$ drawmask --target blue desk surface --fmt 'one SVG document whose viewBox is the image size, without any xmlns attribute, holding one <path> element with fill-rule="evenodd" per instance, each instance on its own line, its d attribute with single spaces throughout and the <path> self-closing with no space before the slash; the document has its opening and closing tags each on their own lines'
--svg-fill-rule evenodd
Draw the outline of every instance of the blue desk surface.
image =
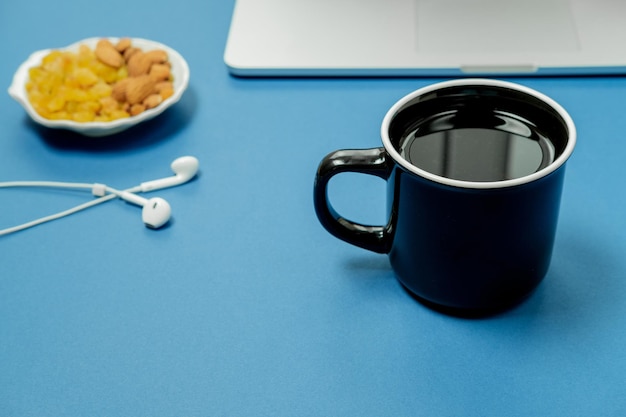
<svg viewBox="0 0 626 417">
<path fill-rule="evenodd" d="M 552 269 L 536 293 L 518 308 L 483 320 L 454 318 L 431 311 L 414 300 L 398 285 L 385 257 L 353 247 L 330 236 L 318 223 L 312 204 L 312 182 L 319 159 L 334 149 L 378 147 L 380 122 L 388 107 L 405 94 L 438 79 L 240 79 L 229 76 L 222 58 L 234 1 L 112 1 L 93 4 L 28 0 L 0 4 L 0 78 L 6 89 L 17 66 L 34 50 L 66 45 L 91 36 L 137 36 L 160 41 L 182 52 L 191 67 L 191 84 L 182 101 L 154 121 L 115 137 L 96 139 L 36 128 L 7 93 L 0 95 L 0 180 L 47 180 L 101 182 L 120 188 L 170 175 L 169 163 L 177 156 L 191 154 L 201 159 L 201 177 L 187 185 L 158 192 L 173 205 L 174 222 L 162 231 L 147 230 L 141 223 L 139 208 L 116 200 L 79 214 L 0 239 L 0 417 L 49 416 L 621 416 L 626 415 L 626 195 L 626 78 L 527 78 L 513 79 L 552 96 L 571 113 L 578 127 L 579 145 L 569 163 Z M 339 211 L 356 220 L 378 224 L 384 222 L 384 181 L 346 173 L 332 182 L 331 197 Z M 0 229 L 85 202 L 84 193 L 33 190 L 0 190 Z"/>
</svg>

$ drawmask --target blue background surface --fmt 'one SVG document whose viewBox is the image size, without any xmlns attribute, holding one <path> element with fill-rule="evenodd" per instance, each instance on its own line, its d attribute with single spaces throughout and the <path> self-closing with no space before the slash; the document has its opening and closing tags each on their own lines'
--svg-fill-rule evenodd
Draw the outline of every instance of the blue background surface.
<svg viewBox="0 0 626 417">
<path fill-rule="evenodd" d="M 64 46 L 91 36 L 132 36 L 157 40 L 179 50 L 191 67 L 191 84 L 180 102 L 155 120 L 114 137 L 96 139 L 38 128 L 6 93 L 0 96 L 0 180 L 45 180 L 103 182 L 119 189 L 170 175 L 169 164 L 177 156 L 192 154 L 201 161 L 201 176 L 190 184 L 157 192 L 171 203 L 175 216 L 170 226 L 157 232 L 142 226 L 139 208 L 117 201 L 0 239 L 0 417 L 91 416 L 622 416 L 626 414 L 626 238 L 625 233 L 626 77 L 510 79 L 552 96 L 572 114 L 579 132 L 579 145 L 569 162 L 552 268 L 535 294 L 518 308 L 486 319 L 462 319 L 442 315 L 419 304 L 399 286 L 385 256 L 364 251 L 333 238 L 319 225 L 312 207 L 312 184 L 318 161 L 332 149 L 379 147 L 379 127 L 386 110 L 400 97 L 437 79 L 240 79 L 229 76 L 222 59 L 234 1 L 111 1 L 98 3 L 26 1 L 0 3 L 0 79 L 8 89 L 14 70 L 35 50 Z M 332 180 L 331 198 L 339 212 L 354 220 L 378 224 L 384 223 L 385 183 L 377 178 L 346 174 Z M 85 193 L 35 190 L 0 190 L 0 229 L 85 202 Z"/>
</svg>

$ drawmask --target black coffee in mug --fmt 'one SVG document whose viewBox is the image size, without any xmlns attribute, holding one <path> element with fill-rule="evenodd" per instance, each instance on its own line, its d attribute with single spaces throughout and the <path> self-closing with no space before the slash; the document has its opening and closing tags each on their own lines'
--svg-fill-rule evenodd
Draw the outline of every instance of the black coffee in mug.
<svg viewBox="0 0 626 417">
<path fill-rule="evenodd" d="M 565 147 L 567 139 L 559 128 L 553 113 L 541 109 L 548 110 L 545 104 L 532 98 L 526 97 L 513 90 L 497 90 L 484 86 L 467 87 L 442 89 L 436 95 L 424 98 L 401 109 L 391 122 L 389 134 L 394 147 L 402 158 L 417 167 L 440 177 L 469 182 L 499 182 L 524 177 L 548 167 Z"/>
<path fill-rule="evenodd" d="M 555 236 L 566 162 L 573 151 L 576 141 L 576 130 L 570 116 L 558 103 L 541 93 L 520 85 L 496 80 L 469 79 L 448 81 L 422 88 L 400 99 L 386 114 L 381 127 L 383 147 L 368 149 L 343 149 L 328 154 L 319 164 L 314 187 L 314 205 L 320 223 L 333 235 L 349 243 L 375 252 L 387 254 L 398 279 L 405 288 L 426 304 L 450 311 L 492 311 L 514 305 L 529 295 L 543 279 L 549 268 Z M 387 181 L 388 221 L 383 225 L 363 225 L 344 218 L 329 203 L 327 193 L 329 179 L 343 172 L 355 172 L 378 176 Z"/>
<path fill-rule="evenodd" d="M 555 154 L 554 145 L 532 123 L 515 115 L 501 112 L 496 109 L 479 109 L 465 108 L 432 116 L 411 127 L 399 141 L 400 155 L 410 163 L 427 171 L 440 176 L 465 181 L 476 181 L 480 182 L 509 180 L 529 175 L 544 168 L 553 162 Z"/>
</svg>

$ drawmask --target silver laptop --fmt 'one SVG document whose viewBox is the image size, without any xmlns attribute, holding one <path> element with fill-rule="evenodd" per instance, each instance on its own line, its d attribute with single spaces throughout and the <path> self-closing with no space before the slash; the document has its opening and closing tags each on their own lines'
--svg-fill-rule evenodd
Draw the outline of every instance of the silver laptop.
<svg viewBox="0 0 626 417">
<path fill-rule="evenodd" d="M 430 76 L 573 75 L 626 74 L 626 0 L 236 0 L 224 56 L 224 60 L 231 73 L 238 76 Z"/>
</svg>

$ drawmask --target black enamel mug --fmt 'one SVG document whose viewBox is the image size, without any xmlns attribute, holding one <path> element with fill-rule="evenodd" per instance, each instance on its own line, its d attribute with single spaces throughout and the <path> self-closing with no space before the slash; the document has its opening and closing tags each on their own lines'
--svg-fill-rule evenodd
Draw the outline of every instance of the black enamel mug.
<svg viewBox="0 0 626 417">
<path fill-rule="evenodd" d="M 410 93 L 393 105 L 384 118 L 381 129 L 383 147 L 370 149 L 345 149 L 330 153 L 320 163 L 314 184 L 314 205 L 319 221 L 334 236 L 354 245 L 389 256 L 390 263 L 401 284 L 420 300 L 433 307 L 455 311 L 493 311 L 515 305 L 532 293 L 547 273 L 554 244 L 566 163 L 575 146 L 576 134 L 574 123 L 566 111 L 552 99 L 527 87 L 503 81 L 482 79 L 462 79 L 435 84 Z M 342 217 L 330 204 L 327 194 L 328 184 L 332 177 L 343 172 L 355 172 L 377 176 L 387 181 L 387 225 L 363 225 Z"/>
</svg>

